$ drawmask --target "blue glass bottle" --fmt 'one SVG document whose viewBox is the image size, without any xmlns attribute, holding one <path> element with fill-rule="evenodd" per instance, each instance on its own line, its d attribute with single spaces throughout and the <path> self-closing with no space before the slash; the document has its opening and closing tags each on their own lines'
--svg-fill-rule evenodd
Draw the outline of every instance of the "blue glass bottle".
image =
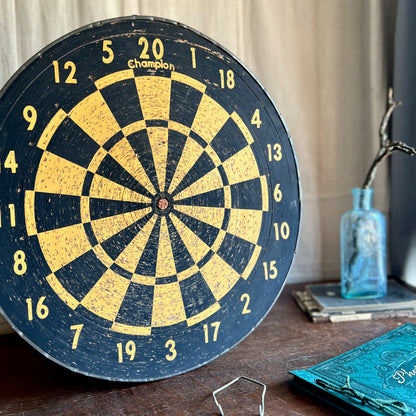
<svg viewBox="0 0 416 416">
<path fill-rule="evenodd" d="M 372 208 L 373 189 L 354 188 L 352 192 L 353 196 L 353 209 L 345 213 L 341 219 L 341 293 L 344 298 L 375 298 L 385 296 L 387 292 L 386 240 L 386 229 L 384 215 L 379 211 Z"/>
</svg>

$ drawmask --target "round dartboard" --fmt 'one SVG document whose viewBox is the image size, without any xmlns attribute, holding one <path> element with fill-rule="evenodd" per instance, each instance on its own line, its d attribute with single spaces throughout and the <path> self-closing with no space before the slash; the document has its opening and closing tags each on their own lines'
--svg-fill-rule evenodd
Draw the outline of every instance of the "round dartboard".
<svg viewBox="0 0 416 416">
<path fill-rule="evenodd" d="M 72 370 L 99 378 L 128 381 L 143 381 L 164 378 L 194 369 L 220 356 L 246 337 L 261 321 L 278 298 L 294 256 L 300 221 L 300 186 L 294 151 L 284 123 L 269 96 L 249 71 L 229 52 L 198 32 L 174 22 L 156 18 L 132 17 L 104 21 L 84 27 L 54 42 L 31 59 L 10 80 L 0 93 L 0 247 L 0 304 L 2 313 L 20 335 L 46 356 Z"/>
</svg>

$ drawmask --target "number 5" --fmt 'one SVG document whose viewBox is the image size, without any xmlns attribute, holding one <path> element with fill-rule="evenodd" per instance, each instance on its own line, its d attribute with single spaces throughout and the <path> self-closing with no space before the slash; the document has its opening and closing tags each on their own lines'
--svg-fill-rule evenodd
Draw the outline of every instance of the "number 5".
<svg viewBox="0 0 416 416">
<path fill-rule="evenodd" d="M 108 64 L 112 62 L 114 58 L 114 53 L 110 46 L 112 45 L 112 41 L 110 40 L 103 40 L 103 44 L 102 51 L 108 54 L 107 56 L 102 55 L 102 61 L 106 64 Z"/>
</svg>

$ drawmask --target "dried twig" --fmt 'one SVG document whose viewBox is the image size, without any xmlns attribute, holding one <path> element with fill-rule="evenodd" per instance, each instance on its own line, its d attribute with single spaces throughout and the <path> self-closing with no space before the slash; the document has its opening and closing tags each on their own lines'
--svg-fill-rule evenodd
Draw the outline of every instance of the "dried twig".
<svg viewBox="0 0 416 416">
<path fill-rule="evenodd" d="M 387 132 L 387 127 L 392 114 L 395 108 L 401 105 L 401 101 L 394 101 L 393 96 L 393 89 L 389 87 L 388 94 L 388 107 L 382 119 L 379 131 L 380 141 L 380 147 L 367 175 L 364 183 L 363 188 L 370 188 L 376 172 L 377 168 L 381 161 L 397 150 L 412 156 L 416 155 L 416 150 L 412 147 L 402 142 L 398 141 L 393 142 L 389 140 Z"/>
</svg>

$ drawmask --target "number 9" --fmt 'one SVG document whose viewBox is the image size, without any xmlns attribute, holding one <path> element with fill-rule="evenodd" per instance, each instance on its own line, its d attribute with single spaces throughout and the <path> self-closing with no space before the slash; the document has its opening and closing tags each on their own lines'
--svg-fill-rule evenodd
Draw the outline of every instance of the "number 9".
<svg viewBox="0 0 416 416">
<path fill-rule="evenodd" d="M 24 118 L 29 124 L 27 128 L 28 131 L 30 131 L 34 129 L 37 119 L 37 113 L 36 109 L 32 106 L 31 105 L 28 105 L 24 108 L 23 112 L 23 116 Z"/>
</svg>

